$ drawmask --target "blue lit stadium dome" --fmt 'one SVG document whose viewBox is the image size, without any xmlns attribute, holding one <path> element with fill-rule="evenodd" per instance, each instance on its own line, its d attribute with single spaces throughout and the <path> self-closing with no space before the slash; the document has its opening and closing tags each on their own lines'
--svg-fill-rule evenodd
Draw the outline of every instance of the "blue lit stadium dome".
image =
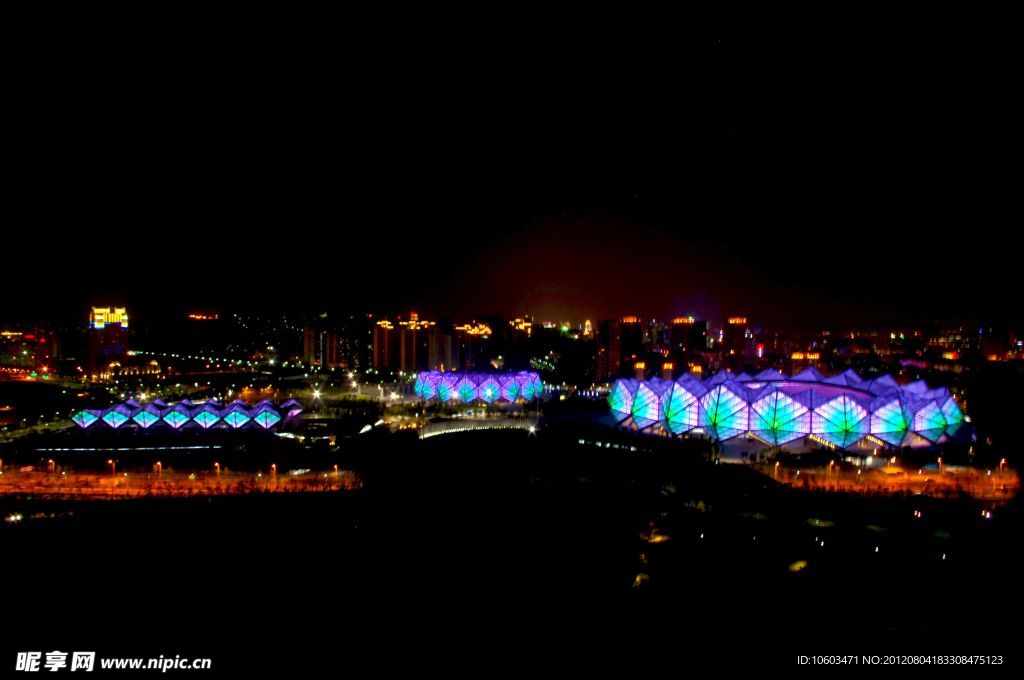
<svg viewBox="0 0 1024 680">
<path fill-rule="evenodd" d="M 901 386 L 889 375 L 865 381 L 852 369 L 828 378 L 814 368 L 808 368 L 790 377 L 770 368 L 753 376 L 723 371 L 704 381 L 687 374 L 674 381 L 654 378 L 650 380 L 623 379 L 615 381 L 608 396 L 610 411 L 621 426 L 662 435 L 702 434 L 720 442 L 744 435 L 772 447 L 809 443 L 842 449 L 858 447 L 877 448 L 935 445 L 951 440 L 964 430 L 965 414 L 947 388 L 930 388 L 923 380 Z"/>
</svg>

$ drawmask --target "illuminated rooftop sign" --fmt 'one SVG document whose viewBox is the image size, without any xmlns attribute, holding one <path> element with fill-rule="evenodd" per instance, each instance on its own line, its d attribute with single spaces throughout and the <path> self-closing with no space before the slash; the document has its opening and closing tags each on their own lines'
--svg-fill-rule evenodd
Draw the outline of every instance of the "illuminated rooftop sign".
<svg viewBox="0 0 1024 680">
<path fill-rule="evenodd" d="M 128 326 L 128 315 L 125 307 L 92 307 L 90 316 L 89 327 L 100 331 L 109 325 L 116 325 L 127 330 Z"/>
</svg>

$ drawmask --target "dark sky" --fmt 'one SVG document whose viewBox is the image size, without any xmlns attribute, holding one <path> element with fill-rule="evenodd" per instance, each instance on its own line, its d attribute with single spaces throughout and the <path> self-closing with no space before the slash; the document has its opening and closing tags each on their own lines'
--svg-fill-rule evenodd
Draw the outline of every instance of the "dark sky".
<svg viewBox="0 0 1024 680">
<path fill-rule="evenodd" d="M 1022 221 L 1010 188 L 1019 184 L 1020 114 L 1009 48 L 990 43 L 853 37 L 809 41 L 702 39 L 638 32 L 457 42 L 387 35 L 357 41 L 358 30 L 341 36 L 263 33 L 240 41 L 217 35 L 167 42 L 96 42 L 75 50 L 43 45 L 20 55 L 5 111 L 5 294 L 0 316 L 76 314 L 91 301 L 124 300 L 140 314 L 158 315 L 185 305 L 308 308 L 329 305 L 454 316 L 526 312 L 557 318 L 740 312 L 767 322 L 1021 316 L 1020 305 L 1006 296 L 1019 280 L 1018 247 L 1010 240 Z"/>
</svg>

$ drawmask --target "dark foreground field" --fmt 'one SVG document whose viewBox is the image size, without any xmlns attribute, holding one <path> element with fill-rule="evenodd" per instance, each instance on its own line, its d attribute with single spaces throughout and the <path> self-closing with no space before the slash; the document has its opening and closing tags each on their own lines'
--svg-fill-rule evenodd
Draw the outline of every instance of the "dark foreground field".
<svg viewBox="0 0 1024 680">
<path fill-rule="evenodd" d="M 228 497 L 79 503 L 6 498 L 0 501 L 3 516 L 19 511 L 26 520 L 2 527 L 4 650 L 92 649 L 123 656 L 173 655 L 211 656 L 220 669 L 393 668 L 473 668 L 488 675 L 498 669 L 599 667 L 611 661 L 678 670 L 743 665 L 792 668 L 795 654 L 1004 654 L 1020 627 L 1020 501 L 994 511 L 990 520 L 970 501 L 854 498 L 814 495 L 778 486 L 746 468 L 703 464 L 694 445 L 642 454 L 580 446 L 576 437 L 546 430 L 535 436 L 519 432 L 462 434 L 422 441 L 383 435 L 342 451 L 337 460 L 364 475 L 365 489 L 341 494 Z"/>
</svg>

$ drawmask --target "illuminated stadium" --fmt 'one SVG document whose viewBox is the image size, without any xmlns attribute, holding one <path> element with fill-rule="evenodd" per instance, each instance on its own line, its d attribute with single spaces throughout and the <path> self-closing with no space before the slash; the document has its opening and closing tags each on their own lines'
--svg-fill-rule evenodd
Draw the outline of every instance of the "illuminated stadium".
<svg viewBox="0 0 1024 680">
<path fill-rule="evenodd" d="M 251 405 L 239 399 L 225 406 L 214 400 L 194 403 L 187 399 L 168 404 L 159 399 L 143 404 L 131 399 L 104 409 L 86 409 L 78 412 L 71 418 L 81 429 L 106 428 L 118 430 L 145 430 L 169 428 L 173 430 L 195 429 L 208 430 L 220 427 L 232 430 L 253 429 L 269 430 L 281 423 L 298 417 L 304 409 L 300 402 L 293 399 L 278 405 L 266 400 Z"/>
<path fill-rule="evenodd" d="M 865 381 L 851 369 L 830 378 L 810 367 L 790 377 L 770 368 L 754 376 L 723 371 L 704 381 L 687 374 L 674 381 L 622 379 L 615 381 L 608 398 L 611 412 L 620 426 L 666 436 L 703 435 L 721 443 L 741 436 L 770 447 L 824 446 L 837 449 L 914 447 L 941 444 L 965 434 L 966 416 L 947 388 L 931 388 L 921 380 L 901 386 L 889 375 Z"/>
<path fill-rule="evenodd" d="M 519 401 L 530 401 L 541 396 L 544 388 L 538 373 L 524 371 L 515 373 L 497 374 L 427 371 L 419 373 L 416 380 L 414 390 L 417 395 L 426 400 L 436 399 L 443 402 L 481 403 L 513 403 Z"/>
</svg>

